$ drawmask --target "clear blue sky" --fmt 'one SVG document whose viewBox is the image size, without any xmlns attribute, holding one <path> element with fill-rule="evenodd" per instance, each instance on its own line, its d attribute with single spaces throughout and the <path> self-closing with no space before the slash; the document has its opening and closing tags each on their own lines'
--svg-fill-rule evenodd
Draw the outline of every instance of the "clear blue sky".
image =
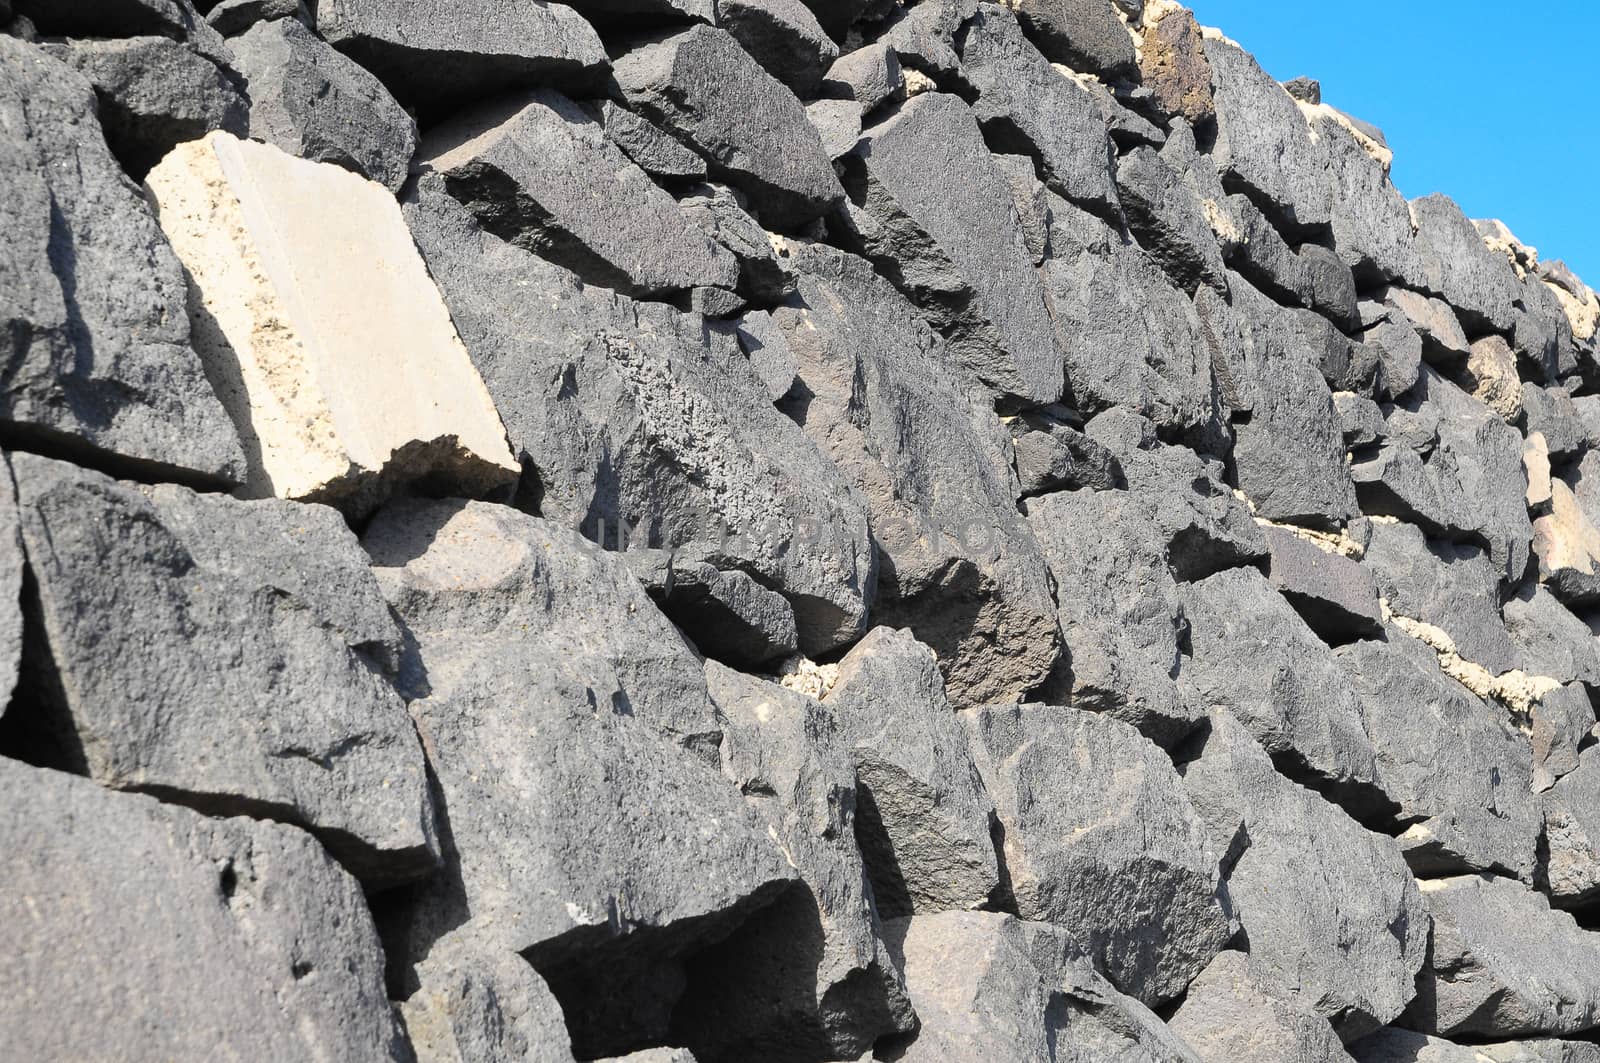
<svg viewBox="0 0 1600 1063">
<path fill-rule="evenodd" d="M 1249 50 L 1279 81 L 1302 75 L 1320 80 L 1325 102 L 1382 127 L 1395 156 L 1392 177 L 1408 199 L 1441 191 L 1455 199 L 1472 218 L 1498 217 L 1545 259 L 1563 259 L 1594 288 L 1600 285 L 1600 0 L 1557 0 L 1551 3 L 1462 0 L 1427 3 L 1403 0 L 1185 0 L 1202 24 L 1215 26 Z"/>
</svg>

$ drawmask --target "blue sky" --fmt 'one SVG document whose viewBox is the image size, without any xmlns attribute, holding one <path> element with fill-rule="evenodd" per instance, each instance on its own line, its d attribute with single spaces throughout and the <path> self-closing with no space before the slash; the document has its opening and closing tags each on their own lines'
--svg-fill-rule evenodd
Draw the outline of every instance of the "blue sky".
<svg viewBox="0 0 1600 1063">
<path fill-rule="evenodd" d="M 1600 288 L 1600 26 L 1600 0 L 1562 0 L 1547 4 L 1458 0 L 1452 3 L 1420 3 L 1410 0 L 1187 0 L 1201 23 L 1217 27 L 1254 54 L 1268 72 L 1282 81 L 1302 74 L 1322 81 L 1324 101 L 1382 127 L 1395 154 L 1392 178 L 1408 199 L 1438 191 L 1452 196 L 1472 218 L 1498 217 L 1545 259 L 1563 259 L 1593 287 Z"/>
</svg>

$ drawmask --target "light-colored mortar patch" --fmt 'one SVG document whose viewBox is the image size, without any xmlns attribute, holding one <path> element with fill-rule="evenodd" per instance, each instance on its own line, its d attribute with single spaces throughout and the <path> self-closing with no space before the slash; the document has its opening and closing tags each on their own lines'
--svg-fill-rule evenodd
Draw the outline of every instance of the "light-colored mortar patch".
<svg viewBox="0 0 1600 1063">
<path fill-rule="evenodd" d="M 1342 528 L 1336 532 L 1327 532 L 1284 523 L 1275 522 L 1257 515 L 1254 503 L 1242 490 L 1235 488 L 1231 493 L 1248 508 L 1258 526 L 1275 528 L 1289 533 L 1317 547 L 1327 553 L 1340 555 L 1358 561 L 1364 557 L 1364 548 Z"/>
<path fill-rule="evenodd" d="M 1312 104 L 1296 98 L 1296 103 L 1304 116 L 1313 141 L 1319 139 L 1315 119 L 1323 118 L 1335 122 L 1351 134 L 1369 157 L 1380 164 L 1386 173 L 1391 170 L 1394 156 L 1393 151 L 1355 126 L 1345 114 L 1326 104 Z"/>
<path fill-rule="evenodd" d="M 1524 730 L 1528 729 L 1532 709 L 1548 694 L 1562 686 L 1560 681 L 1551 677 L 1531 675 L 1517 668 L 1497 675 L 1483 666 L 1462 657 L 1449 634 L 1433 624 L 1396 614 L 1386 598 L 1379 597 L 1382 616 L 1408 635 L 1426 644 L 1435 651 L 1442 670 L 1481 699 L 1498 702 L 1512 712 L 1514 722 Z"/>
<path fill-rule="evenodd" d="M 780 665 L 775 680 L 786 689 L 821 701 L 830 691 L 838 681 L 839 667 L 836 663 L 821 665 L 803 656 L 797 655 L 785 659 Z"/>
</svg>

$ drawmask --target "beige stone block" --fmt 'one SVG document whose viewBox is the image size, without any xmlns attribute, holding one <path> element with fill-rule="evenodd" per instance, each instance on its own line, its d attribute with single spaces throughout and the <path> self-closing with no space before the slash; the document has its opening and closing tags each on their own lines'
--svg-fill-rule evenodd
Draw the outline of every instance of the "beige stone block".
<svg viewBox="0 0 1600 1063">
<path fill-rule="evenodd" d="M 245 445 L 250 467 L 241 495 L 329 502 L 355 514 L 369 509 L 397 488 L 420 479 L 458 494 L 476 495 L 513 481 L 519 473 L 497 412 L 412 241 L 395 199 L 385 188 L 340 167 L 298 159 L 274 147 L 218 133 L 176 147 L 147 177 L 146 193 L 189 278 L 189 309 L 196 348 Z"/>
</svg>

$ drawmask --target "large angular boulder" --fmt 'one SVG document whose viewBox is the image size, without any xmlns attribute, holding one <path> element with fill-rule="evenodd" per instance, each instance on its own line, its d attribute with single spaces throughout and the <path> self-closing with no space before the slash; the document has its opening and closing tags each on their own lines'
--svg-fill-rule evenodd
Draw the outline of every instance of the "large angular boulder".
<svg viewBox="0 0 1600 1063">
<path fill-rule="evenodd" d="M 1206 1063 L 1349 1063 L 1350 1057 L 1327 1019 L 1268 977 L 1245 953 L 1230 950 L 1222 952 L 1190 985 L 1183 1002 L 1170 1020 L 1170 1026 Z"/>
<path fill-rule="evenodd" d="M 99 100 L 98 116 L 108 145 L 131 177 L 139 180 L 176 145 L 220 129 L 240 136 L 246 133 L 249 100 L 237 75 L 193 47 L 162 35 L 121 39 L 61 41 L 44 45 L 45 50 L 90 79 Z"/>
<path fill-rule="evenodd" d="M 504 97 L 458 114 L 430 130 L 420 148 L 420 166 L 438 174 L 443 186 L 474 213 L 487 232 L 571 270 L 586 282 L 639 298 L 664 297 L 700 286 L 733 287 L 738 273 L 733 257 L 686 220 L 673 198 L 608 140 L 603 127 L 568 98 L 548 89 Z"/>
<path fill-rule="evenodd" d="M 1228 713 L 1217 710 L 1210 715 L 1211 729 L 1199 757 L 1179 767 L 1192 802 L 1210 829 L 1217 847 L 1233 849 L 1223 864 L 1228 888 L 1249 943 L 1249 956 L 1268 977 L 1332 1023 L 1341 1040 L 1349 1042 L 1398 1017 L 1414 995 L 1428 945 L 1428 910 L 1394 840 L 1367 831 L 1336 806 L 1278 775 L 1265 752 Z"/>
<path fill-rule="evenodd" d="M 1353 559 L 1285 528 L 1269 527 L 1263 530 L 1270 555 L 1267 574 L 1271 583 L 1317 634 L 1333 645 L 1363 637 L 1376 637 L 1383 629 L 1376 584 L 1370 571 Z"/>
<path fill-rule="evenodd" d="M 234 68 L 247 79 L 250 99 L 248 134 L 298 156 L 321 162 L 334 162 L 398 192 L 405 181 L 417 146 L 417 124 L 375 76 L 319 39 L 294 17 L 259 23 L 229 42 Z"/>
<path fill-rule="evenodd" d="M 313 19 L 304 0 L 221 0 L 206 13 L 206 23 L 214 30 L 225 37 L 241 35 L 260 23 L 289 18 L 298 19 L 309 25 Z"/>
<path fill-rule="evenodd" d="M 1439 670 L 1433 649 L 1391 628 L 1387 640 L 1356 642 L 1337 651 L 1359 703 L 1367 731 L 1377 752 L 1378 784 L 1398 808 L 1397 822 L 1406 828 L 1398 840 L 1409 864 L 1420 874 L 1438 875 L 1471 870 L 1495 871 L 1531 880 L 1540 815 L 1532 791 L 1532 753 L 1527 737 L 1510 726 L 1504 710 L 1473 695 Z"/>
<path fill-rule="evenodd" d="M 650 37 L 614 60 L 614 76 L 632 108 L 705 155 L 713 176 L 736 186 L 748 196 L 757 217 L 770 228 L 783 231 L 804 227 L 837 205 L 843 194 L 820 138 L 795 95 L 758 64 L 727 31 L 697 25 L 691 29 Z"/>
<path fill-rule="evenodd" d="M 155 792 L 212 813 L 267 815 L 308 827 L 358 876 L 380 884 L 415 877 L 434 869 L 439 853 L 422 757 L 402 702 L 381 672 L 395 661 L 400 639 L 353 536 L 333 510 L 272 500 L 244 502 L 169 485 L 142 488 L 31 454 L 11 454 L 45 657 L 35 682 L 48 695 L 7 716 L 26 733 L 32 758 L 90 776 L 111 787 Z"/>
<path fill-rule="evenodd" d="M 716 25 L 731 34 L 764 69 L 803 100 L 816 95 L 824 73 L 839 55 L 838 47 L 818 22 L 816 15 L 800 0 L 722 0 L 717 5 Z"/>
<path fill-rule="evenodd" d="M 1322 159 L 1332 191 L 1330 236 L 1340 260 L 1353 271 L 1358 284 L 1365 289 L 1381 282 L 1416 276 L 1420 267 L 1413 222 L 1408 203 L 1390 181 L 1387 167 L 1368 150 L 1368 146 L 1343 116 L 1326 108 L 1302 108 Z"/>
<path fill-rule="evenodd" d="M 1489 249 L 1475 226 L 1452 200 L 1439 193 L 1411 201 L 1410 210 L 1417 227 L 1417 248 L 1423 270 L 1419 276 L 1403 278 L 1411 286 L 1438 295 L 1455 309 L 1469 334 L 1476 337 L 1490 331 L 1510 334 L 1515 324 L 1514 306 L 1521 297 L 1521 286 L 1506 257 Z"/>
<path fill-rule="evenodd" d="M 415 652 L 406 675 L 410 705 L 446 815 L 445 872 L 419 887 L 386 931 L 396 960 L 415 964 L 455 940 L 524 954 L 561 1002 L 576 1054 L 586 1058 L 661 1042 L 681 986 L 684 954 L 717 941 L 791 886 L 795 873 L 731 784 L 707 760 L 720 736 L 697 657 L 649 601 L 626 567 L 574 533 L 505 507 L 456 500 L 392 504 L 376 516 L 363 537 L 381 585 Z"/>
<path fill-rule="evenodd" d="M 923 307 L 946 338 L 945 349 L 967 372 L 998 392 L 1004 404 L 1026 406 L 1056 401 L 1062 390 L 1062 361 L 1042 287 L 1017 216 L 1008 181 L 991 156 L 969 108 L 958 97 L 940 92 L 918 95 L 881 122 L 865 130 L 845 165 L 845 184 L 852 203 L 851 221 L 861 248 L 915 302 Z"/>
<path fill-rule="evenodd" d="M 3 968 L 21 989 L 0 1003 L 0 1043 L 9 1058 L 163 1060 L 215 1058 L 218 1054 L 260 1059 L 403 1060 L 411 1057 L 383 989 L 384 958 L 361 889 L 305 833 L 281 824 L 206 816 L 141 795 L 113 793 L 89 781 L 0 759 L 0 797 L 8 811 L 0 822 L 0 844 L 7 854 L 8 886 L 0 897 Z"/>
<path fill-rule="evenodd" d="M 816 244 L 790 247 L 788 260 L 797 272 L 798 295 L 773 314 L 799 365 L 798 382 L 781 406 L 865 494 L 870 510 L 880 567 L 877 619 L 909 628 L 938 654 L 952 700 L 960 706 L 1016 699 L 1046 676 L 1058 656 L 1055 613 L 1038 543 L 1015 507 L 1019 492 L 1001 425 L 987 404 L 964 392 L 940 341 L 909 303 L 861 259 Z"/>
<path fill-rule="evenodd" d="M 560 3 L 522 3 L 494 0 L 321 0 L 315 6 L 317 34 L 381 79 L 401 102 L 437 117 L 465 103 L 521 87 L 550 83 L 573 92 L 601 86 L 609 61 L 595 29 L 572 8 Z"/>
<path fill-rule="evenodd" d="M 764 385 L 730 334 L 708 330 L 700 317 L 583 285 L 575 276 L 482 230 L 465 207 L 426 179 L 406 208 L 406 217 L 483 378 L 506 414 L 516 452 L 530 470 L 524 484 L 547 518 L 582 530 L 598 542 L 625 540 L 677 551 L 682 560 L 743 571 L 791 601 L 802 650 L 813 655 L 860 637 L 874 588 L 875 562 L 864 499 L 792 422 L 773 409 Z"/>
<path fill-rule="evenodd" d="M 1257 570 L 1237 567 L 1182 587 L 1190 654 L 1183 664 L 1184 673 L 1207 705 L 1223 707 L 1239 721 L 1290 776 L 1309 780 L 1355 805 L 1382 805 L 1373 746 L 1364 727 L 1360 705 L 1349 689 L 1347 677 L 1329 649 Z"/>
<path fill-rule="evenodd" d="M 1418 993 L 1401 1024 L 1418 1031 L 1448 1037 L 1464 1035 L 1480 1039 L 1526 1035 L 1561 1035 L 1590 1030 L 1600 1023 L 1600 935 L 1581 929 L 1569 914 L 1551 909 L 1545 896 L 1513 880 L 1488 876 L 1463 876 L 1425 882 L 1423 895 L 1432 914 L 1433 932 L 1429 963 L 1418 980 Z"/>
<path fill-rule="evenodd" d="M 1131 79 L 1138 67 L 1132 39 L 1124 22 L 1118 17 L 1111 0 L 1022 0 L 1012 8 L 1030 37 L 1049 60 L 1110 79 Z"/>
<path fill-rule="evenodd" d="M 706 662 L 708 688 L 725 722 L 721 750 L 723 769 L 782 846 L 804 884 L 750 919 L 725 941 L 696 957 L 687 970 L 689 989 L 674 1011 L 674 1028 L 700 1059 L 856 1059 L 881 1036 L 911 1032 L 916 1023 L 901 974 L 882 942 L 876 908 L 855 837 L 856 773 L 843 731 L 830 707 L 785 687 Z"/>
<path fill-rule="evenodd" d="M 837 679 L 823 701 L 833 711 L 855 766 L 857 785 L 856 830 L 879 909 L 886 918 L 953 909 L 975 909 L 989 902 L 1000 882 L 990 833 L 994 807 L 974 766 L 965 735 L 943 691 L 933 654 L 904 630 L 877 627 L 840 662 Z"/>
<path fill-rule="evenodd" d="M 382 187 L 337 166 L 297 159 L 274 147 L 217 133 L 174 150 L 150 175 L 145 188 L 190 279 L 189 316 L 196 328 L 196 344 L 245 443 L 251 461 L 244 493 L 337 503 L 355 512 L 366 511 L 395 487 L 426 478 L 463 493 L 481 493 L 509 484 L 517 474 L 498 415 L 456 332 L 391 196 Z"/>
<path fill-rule="evenodd" d="M 1201 28 L 1190 10 L 1174 6 L 1154 8 L 1144 15 L 1143 40 L 1139 55 L 1141 82 L 1151 91 L 1155 104 L 1169 115 L 1183 120 L 1197 128 L 1215 122 L 1216 108 L 1212 83 L 1213 75 L 1205 50 Z"/>
<path fill-rule="evenodd" d="M 1065 707 L 1033 704 L 982 707 L 961 713 L 978 770 L 996 807 L 1005 887 L 1021 918 L 1057 924 L 1078 952 L 1123 992 L 1152 1007 L 1173 1000 L 1209 962 L 1236 930 L 1218 872 L 1218 857 L 1166 754 L 1128 725 L 1106 716 Z"/>
<path fill-rule="evenodd" d="M 1226 289 L 1222 253 L 1209 222 L 1206 203 L 1190 176 L 1190 167 L 1209 165 L 1204 158 L 1184 153 L 1184 143 L 1193 152 L 1193 136 L 1181 123 L 1162 151 L 1147 146 L 1134 149 L 1119 159 L 1116 175 L 1119 197 L 1129 226 L 1143 248 L 1157 261 L 1180 289 L 1192 293 L 1202 282 L 1224 294 Z M 1218 209 L 1214 201 L 1210 211 Z"/>
<path fill-rule="evenodd" d="M 35 47 L 9 36 L 0 36 L 0 168 L 8 191 L 0 204 L 0 223 L 10 235 L 0 265 L 0 318 L 7 322 L 0 360 L 10 367 L 0 414 L 9 434 L 152 475 L 224 485 L 244 479 L 244 458 L 239 441 L 191 346 L 182 270 L 156 223 L 108 149 L 95 121 L 95 92 L 87 80 Z"/>
<path fill-rule="evenodd" d="M 1118 200 L 1113 175 L 1113 150 L 1102 112 L 1092 92 L 1055 68 L 1025 36 L 1015 14 L 996 4 L 983 3 L 962 30 L 961 76 L 978 91 L 973 112 L 984 127 L 989 143 L 998 150 L 1032 157 L 1051 191 L 1109 220 L 1116 217 Z"/>
</svg>

